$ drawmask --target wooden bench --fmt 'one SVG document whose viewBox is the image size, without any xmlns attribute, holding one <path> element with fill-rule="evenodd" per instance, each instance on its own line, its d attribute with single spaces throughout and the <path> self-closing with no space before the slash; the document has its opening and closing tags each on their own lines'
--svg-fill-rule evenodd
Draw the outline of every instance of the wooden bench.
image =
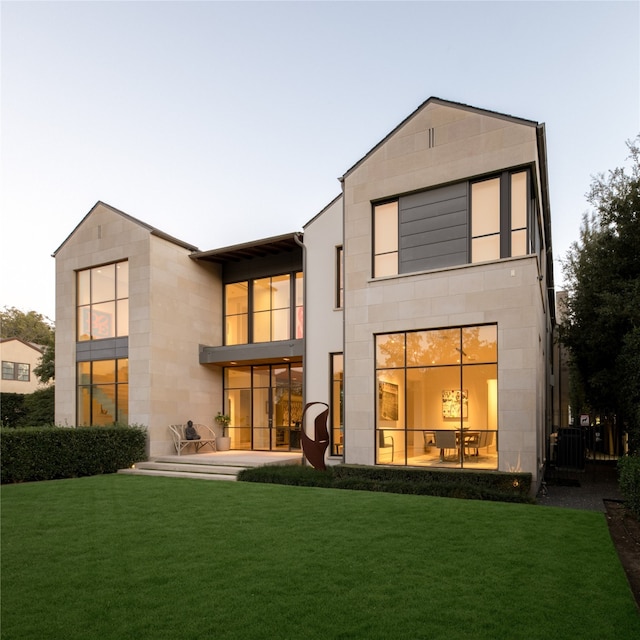
<svg viewBox="0 0 640 640">
<path fill-rule="evenodd" d="M 169 425 L 172 433 L 175 448 L 178 456 L 190 444 L 194 444 L 195 454 L 206 445 L 209 445 L 216 452 L 216 435 L 212 428 L 202 424 L 195 424 L 193 425 L 197 432 L 201 437 L 195 440 L 187 439 L 185 435 L 186 424 Z"/>
</svg>

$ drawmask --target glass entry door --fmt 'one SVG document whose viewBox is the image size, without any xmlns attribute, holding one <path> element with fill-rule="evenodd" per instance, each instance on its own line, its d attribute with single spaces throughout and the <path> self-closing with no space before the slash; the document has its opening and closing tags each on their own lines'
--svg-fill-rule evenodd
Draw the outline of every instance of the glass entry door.
<svg viewBox="0 0 640 640">
<path fill-rule="evenodd" d="M 302 366 L 297 364 L 284 364 L 280 365 L 260 365 L 240 367 L 230 367 L 225 369 L 225 405 L 231 417 L 229 431 L 232 449 L 247 449 L 269 451 L 282 451 L 301 450 L 300 436 L 303 405 L 302 388 Z M 236 384 L 241 386 L 234 388 Z"/>
</svg>

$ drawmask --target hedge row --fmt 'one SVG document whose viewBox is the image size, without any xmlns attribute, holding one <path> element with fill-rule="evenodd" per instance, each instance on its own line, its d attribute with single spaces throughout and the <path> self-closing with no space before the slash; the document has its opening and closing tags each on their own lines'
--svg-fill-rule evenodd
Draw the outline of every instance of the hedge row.
<svg viewBox="0 0 640 640">
<path fill-rule="evenodd" d="M 55 402 L 55 388 L 53 385 L 44 389 L 40 389 L 30 394 L 0 392 L 0 427 L 17 427 L 50 426 L 54 424 Z"/>
<path fill-rule="evenodd" d="M 146 429 L 136 425 L 128 426 L 67 428 L 57 427 L 0 428 L 1 484 L 88 476 L 115 472 L 119 469 L 129 467 L 136 462 L 146 459 Z"/>
<path fill-rule="evenodd" d="M 640 455 L 621 457 L 618 462 L 619 484 L 620 491 L 627 505 L 640 520 Z"/>
<path fill-rule="evenodd" d="M 531 487 L 531 473 L 517 473 L 457 471 L 340 465 L 328 467 L 326 471 L 318 471 L 309 466 L 273 465 L 242 470 L 237 478 L 242 481 L 272 483 L 303 486 L 317 486 L 344 489 L 388 492 L 419 495 L 425 495 L 511 502 L 534 502 L 530 495 Z"/>
</svg>

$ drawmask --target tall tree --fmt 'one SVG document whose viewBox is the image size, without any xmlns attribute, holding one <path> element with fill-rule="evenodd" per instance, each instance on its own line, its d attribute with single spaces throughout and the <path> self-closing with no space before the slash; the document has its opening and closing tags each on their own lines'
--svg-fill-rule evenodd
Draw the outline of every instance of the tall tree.
<svg viewBox="0 0 640 640">
<path fill-rule="evenodd" d="M 560 331 L 561 340 L 568 348 L 571 355 L 573 372 L 581 384 L 586 402 L 592 410 L 616 417 L 616 421 L 628 430 L 632 449 L 640 451 L 640 248 L 640 136 L 628 143 L 630 166 L 617 168 L 594 178 L 587 199 L 594 208 L 593 214 L 584 217 L 579 240 L 572 245 L 563 263 L 563 270 L 568 284 L 567 314 Z"/>
<path fill-rule="evenodd" d="M 43 355 L 37 367 L 34 368 L 34 373 L 45 383 L 54 378 L 55 348 L 55 332 L 53 324 L 48 318 L 35 311 L 24 312 L 14 307 L 5 307 L 0 313 L 0 335 L 1 339 L 12 338 L 18 338 L 24 341 L 36 344 L 44 347 Z"/>
</svg>

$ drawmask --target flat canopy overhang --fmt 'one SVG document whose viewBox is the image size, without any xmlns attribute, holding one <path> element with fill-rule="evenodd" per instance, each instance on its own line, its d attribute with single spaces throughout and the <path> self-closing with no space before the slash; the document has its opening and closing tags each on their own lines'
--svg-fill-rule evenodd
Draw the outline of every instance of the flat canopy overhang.
<svg viewBox="0 0 640 640">
<path fill-rule="evenodd" d="M 301 247 L 296 240 L 296 238 L 302 239 L 302 233 L 292 233 L 283 235 L 217 249 L 206 251 L 196 251 L 189 256 L 195 260 L 200 260 L 222 264 L 229 262 L 238 262 L 249 259 L 262 258 L 287 253 L 297 253 L 301 252 Z"/>
<path fill-rule="evenodd" d="M 211 364 L 219 366 L 231 366 L 245 364 L 275 364 L 301 360 L 304 352 L 304 339 L 271 342 L 260 344 L 251 344 L 213 347 L 213 346 L 200 345 L 199 352 L 199 364 Z"/>
</svg>

